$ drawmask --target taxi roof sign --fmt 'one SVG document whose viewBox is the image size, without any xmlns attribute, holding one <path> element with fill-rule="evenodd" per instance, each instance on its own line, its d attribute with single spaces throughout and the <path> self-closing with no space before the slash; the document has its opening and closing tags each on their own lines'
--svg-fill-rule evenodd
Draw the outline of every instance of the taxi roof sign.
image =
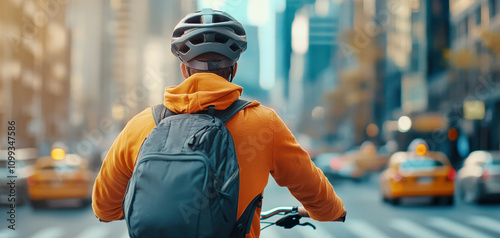
<svg viewBox="0 0 500 238">
<path fill-rule="evenodd" d="M 52 159 L 57 160 L 61 160 L 65 158 L 66 154 L 64 150 L 60 148 L 55 148 L 51 151 L 51 155 Z"/>
<path fill-rule="evenodd" d="M 418 144 L 415 149 L 415 151 L 417 154 L 418 155 L 422 156 L 426 154 L 427 152 L 427 146 L 424 144 Z"/>
</svg>

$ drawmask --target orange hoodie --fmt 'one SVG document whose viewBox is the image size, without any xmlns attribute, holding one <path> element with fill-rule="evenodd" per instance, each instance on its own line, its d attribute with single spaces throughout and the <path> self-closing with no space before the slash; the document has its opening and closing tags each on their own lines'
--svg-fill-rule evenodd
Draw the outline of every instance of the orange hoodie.
<svg viewBox="0 0 500 238">
<path fill-rule="evenodd" d="M 230 120 L 226 125 L 232 135 L 236 149 L 240 171 L 240 186 L 238 212 L 239 218 L 253 198 L 264 191 L 270 173 L 280 186 L 286 186 L 294 197 L 298 199 L 307 210 L 313 219 L 321 221 L 332 221 L 341 216 L 344 211 L 342 201 L 335 193 L 333 188 L 322 172 L 311 161 L 308 154 L 299 145 L 284 123 L 274 111 L 254 101 Z M 133 173 L 135 161 L 142 143 L 155 126 L 151 108 L 147 108 L 131 119 L 112 145 L 103 163 L 95 182 L 93 190 L 92 205 L 95 215 L 103 221 L 111 221 L 119 219 L 123 216 L 122 209 L 122 200 L 126 190 L 127 184 Z M 242 88 L 214 74 L 200 73 L 190 77 L 178 86 L 166 88 L 164 96 L 164 106 L 177 113 L 195 113 L 206 108 L 210 105 L 215 105 L 215 109 L 222 110 L 226 108 L 241 95 Z M 252 222 L 251 233 L 246 237 L 260 237 L 260 208 L 257 209 Z"/>
</svg>

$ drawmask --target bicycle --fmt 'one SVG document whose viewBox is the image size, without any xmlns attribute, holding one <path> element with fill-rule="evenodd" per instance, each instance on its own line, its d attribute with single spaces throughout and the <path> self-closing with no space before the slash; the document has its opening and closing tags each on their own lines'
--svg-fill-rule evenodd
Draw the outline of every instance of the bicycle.
<svg viewBox="0 0 500 238">
<path fill-rule="evenodd" d="M 297 225 L 304 226 L 311 226 L 314 230 L 317 227 L 308 222 L 300 223 L 300 219 L 303 217 L 310 217 L 307 211 L 305 208 L 296 206 L 294 207 L 276 207 L 270 210 L 265 211 L 261 212 L 260 221 L 265 220 L 276 215 L 281 215 L 285 216 L 274 222 L 260 222 L 263 223 L 270 223 L 261 229 L 261 231 L 273 225 L 284 227 L 286 229 L 291 229 Z M 346 211 L 340 218 L 339 218 L 331 222 L 345 222 L 346 216 Z"/>
</svg>

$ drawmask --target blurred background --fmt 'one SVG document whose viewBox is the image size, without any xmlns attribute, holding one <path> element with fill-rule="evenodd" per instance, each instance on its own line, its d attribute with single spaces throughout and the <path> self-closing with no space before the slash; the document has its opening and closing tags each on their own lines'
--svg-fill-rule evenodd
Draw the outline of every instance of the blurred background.
<svg viewBox="0 0 500 238">
<path fill-rule="evenodd" d="M 381 174 L 388 166 L 391 155 L 398 151 L 406 151 L 411 142 L 418 138 L 424 140 L 428 151 L 443 153 L 451 169 L 458 174 L 473 151 L 490 151 L 495 162 L 500 143 L 500 0 L 205 0 L 1 0 L 0 5 L 0 125 L 2 160 L 7 161 L 8 137 L 8 121 L 15 121 L 16 142 L 17 158 L 19 178 L 25 178 L 26 187 L 35 186 L 54 174 L 31 176 L 39 169 L 49 170 L 38 161 L 51 159 L 60 164 L 48 166 L 67 175 L 57 177 L 58 181 L 69 179 L 90 184 L 112 142 L 130 119 L 145 108 L 162 102 L 164 87 L 179 84 L 183 79 L 179 67 L 179 60 L 169 51 L 172 29 L 185 14 L 207 7 L 227 11 L 243 24 L 247 32 L 248 48 L 240 57 L 238 74 L 233 82 L 244 87 L 243 98 L 257 100 L 278 112 L 319 167 L 321 157 L 326 158 L 324 173 L 331 174 L 332 182 L 342 197 L 355 207 L 363 205 L 370 208 L 359 208 L 359 217 L 367 214 L 361 210 L 381 206 L 382 211 L 368 210 L 370 214 L 402 214 L 405 218 L 420 212 L 412 206 L 399 208 L 381 204 Z M 68 213 L 64 210 L 33 210 L 43 205 L 36 202 L 37 193 L 26 190 L 24 199 L 34 206 L 19 208 L 19 224 L 50 217 L 59 223 L 61 218 L 74 217 L 85 221 L 93 219 L 90 207 Z M 462 234 L 486 237 L 500 234 L 499 206 L 490 204 L 486 208 L 468 204 L 463 209 L 473 214 L 486 216 L 486 225 Z M 0 235 L 16 237 L 45 237 L 34 232 L 40 227 L 53 227 L 49 225 L 26 225 L 22 233 L 2 233 L 7 226 L 2 224 Z M 379 231 L 380 236 L 402 237 L 417 228 L 397 222 L 400 231 Z M 448 207 L 426 208 L 430 214 L 447 213 L 451 218 L 457 214 Z M 495 179 L 496 167 L 483 168 L 477 178 Z M 74 237 L 54 228 L 46 234 Z M 335 230 L 351 226 L 336 225 L 335 229 L 327 230 L 328 236 L 335 237 Z M 105 232 L 97 225 L 90 237 Z M 280 193 L 280 187 L 272 185 L 269 194 Z M 363 237 L 363 234 L 346 233 L 340 237 Z M 356 202 L 362 193 L 373 200 Z M 68 171 L 76 171 L 80 169 L 88 172 L 70 176 Z M 65 155 L 74 155 L 69 163 L 62 164 Z M 350 189 L 339 182 L 344 180 L 355 188 Z M 356 223 L 357 228 L 367 225 L 360 220 Z M 303 236 L 316 233 L 299 230 Z M 441 238 L 454 233 L 437 233 Z M 279 205 L 278 200 L 269 204 Z M 279 233 L 267 234 L 278 237 Z"/>
</svg>

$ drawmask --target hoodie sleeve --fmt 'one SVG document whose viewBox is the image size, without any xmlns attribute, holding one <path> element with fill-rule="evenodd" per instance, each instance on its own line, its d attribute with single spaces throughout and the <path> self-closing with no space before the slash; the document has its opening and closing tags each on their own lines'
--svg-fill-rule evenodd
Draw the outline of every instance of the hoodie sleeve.
<svg viewBox="0 0 500 238">
<path fill-rule="evenodd" d="M 343 202 L 336 194 L 332 186 L 321 170 L 317 168 L 311 160 L 307 152 L 301 148 L 290 131 L 281 119 L 275 113 L 273 122 L 274 126 L 274 138 L 273 167 L 271 173 L 278 185 L 282 186 L 286 186 L 294 197 L 299 200 L 312 218 L 319 221 L 332 221 L 338 218 L 344 213 Z"/>
<path fill-rule="evenodd" d="M 122 206 L 122 202 L 129 180 L 132 175 L 136 158 L 138 154 L 142 142 L 155 126 L 150 108 L 145 110 L 129 121 L 123 130 L 115 140 L 103 162 L 101 169 L 95 181 L 92 196 L 92 207 L 96 216 L 103 221 L 113 221 L 123 218 Z"/>
</svg>

